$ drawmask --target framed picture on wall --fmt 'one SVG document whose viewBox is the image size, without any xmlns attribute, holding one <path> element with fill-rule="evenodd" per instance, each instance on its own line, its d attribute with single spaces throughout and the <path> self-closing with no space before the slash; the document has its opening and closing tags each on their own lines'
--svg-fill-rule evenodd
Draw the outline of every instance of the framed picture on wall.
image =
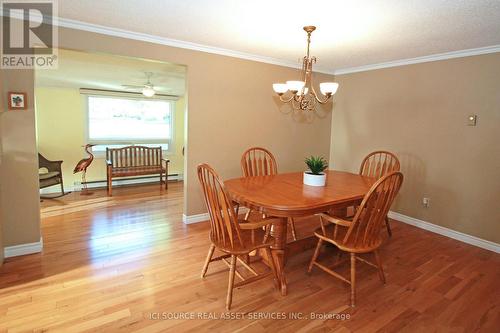
<svg viewBox="0 0 500 333">
<path fill-rule="evenodd" d="M 27 97 L 26 93 L 20 92 L 8 92 L 8 106 L 9 110 L 25 110 L 27 107 Z"/>
</svg>

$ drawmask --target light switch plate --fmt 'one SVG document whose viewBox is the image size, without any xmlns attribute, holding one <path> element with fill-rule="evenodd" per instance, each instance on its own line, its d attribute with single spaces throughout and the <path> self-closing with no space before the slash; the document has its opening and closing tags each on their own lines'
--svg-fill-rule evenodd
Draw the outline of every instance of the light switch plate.
<svg viewBox="0 0 500 333">
<path fill-rule="evenodd" d="M 470 115 L 469 114 L 468 119 L 467 125 L 470 126 L 476 126 L 477 119 L 477 115 Z"/>
</svg>

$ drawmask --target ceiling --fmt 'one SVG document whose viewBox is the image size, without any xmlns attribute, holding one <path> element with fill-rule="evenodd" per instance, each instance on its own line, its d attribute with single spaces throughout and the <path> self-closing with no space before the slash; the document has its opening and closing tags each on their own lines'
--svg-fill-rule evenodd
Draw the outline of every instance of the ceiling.
<svg viewBox="0 0 500 333">
<path fill-rule="evenodd" d="M 122 85 L 144 85 L 147 81 L 146 72 L 152 73 L 151 80 L 157 93 L 182 96 L 185 91 L 185 83 L 186 67 L 162 62 L 141 59 L 96 53 L 81 52 L 59 49 L 58 54 L 58 70 L 37 70 L 35 77 L 37 87 L 55 87 L 100 89 L 122 91 L 140 92 L 142 88 L 132 89 L 125 89 Z"/>
<path fill-rule="evenodd" d="M 252 0 L 188 0 L 182 1 L 164 0 L 65 0 L 59 2 L 59 17 L 166 38 L 173 39 L 272 58 L 285 62 L 296 62 L 305 54 L 306 36 L 302 29 L 303 25 L 315 25 L 319 28 L 312 35 L 312 54 L 318 57 L 318 68 L 327 71 L 349 68 L 461 50 L 500 45 L 500 0 L 494 0 L 354 0 L 348 1 L 328 0 Z"/>
</svg>

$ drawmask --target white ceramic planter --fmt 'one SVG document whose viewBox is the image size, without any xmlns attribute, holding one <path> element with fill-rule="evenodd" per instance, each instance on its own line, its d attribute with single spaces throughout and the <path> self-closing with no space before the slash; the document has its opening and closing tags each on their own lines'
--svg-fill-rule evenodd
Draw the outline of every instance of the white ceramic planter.
<svg viewBox="0 0 500 333">
<path fill-rule="evenodd" d="M 326 182 L 326 174 L 324 173 L 317 175 L 306 172 L 304 172 L 303 177 L 303 182 L 305 185 L 314 186 L 325 186 Z"/>
</svg>

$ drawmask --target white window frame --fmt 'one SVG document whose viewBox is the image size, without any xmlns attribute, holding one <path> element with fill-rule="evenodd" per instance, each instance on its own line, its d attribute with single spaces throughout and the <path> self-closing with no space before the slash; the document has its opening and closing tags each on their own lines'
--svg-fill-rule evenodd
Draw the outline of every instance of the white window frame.
<svg viewBox="0 0 500 333">
<path fill-rule="evenodd" d="M 164 144 L 168 144 L 168 149 L 164 149 L 162 150 L 165 155 L 172 155 L 175 151 L 174 147 L 175 143 L 175 114 L 177 97 L 172 96 L 161 96 L 145 97 L 138 93 L 127 93 L 95 90 L 89 89 L 80 89 L 80 92 L 84 99 L 85 115 L 85 138 L 87 143 L 98 145 L 121 145 L 126 146 Z M 89 136 L 89 129 L 90 125 L 89 114 L 89 105 L 88 101 L 89 97 L 112 97 L 124 99 L 139 100 L 161 100 L 170 102 L 170 112 L 171 110 L 170 121 L 171 137 L 166 143 L 164 139 L 142 140 L 91 140 Z M 105 157 L 105 151 L 98 150 L 93 152 L 97 157 Z"/>
</svg>

